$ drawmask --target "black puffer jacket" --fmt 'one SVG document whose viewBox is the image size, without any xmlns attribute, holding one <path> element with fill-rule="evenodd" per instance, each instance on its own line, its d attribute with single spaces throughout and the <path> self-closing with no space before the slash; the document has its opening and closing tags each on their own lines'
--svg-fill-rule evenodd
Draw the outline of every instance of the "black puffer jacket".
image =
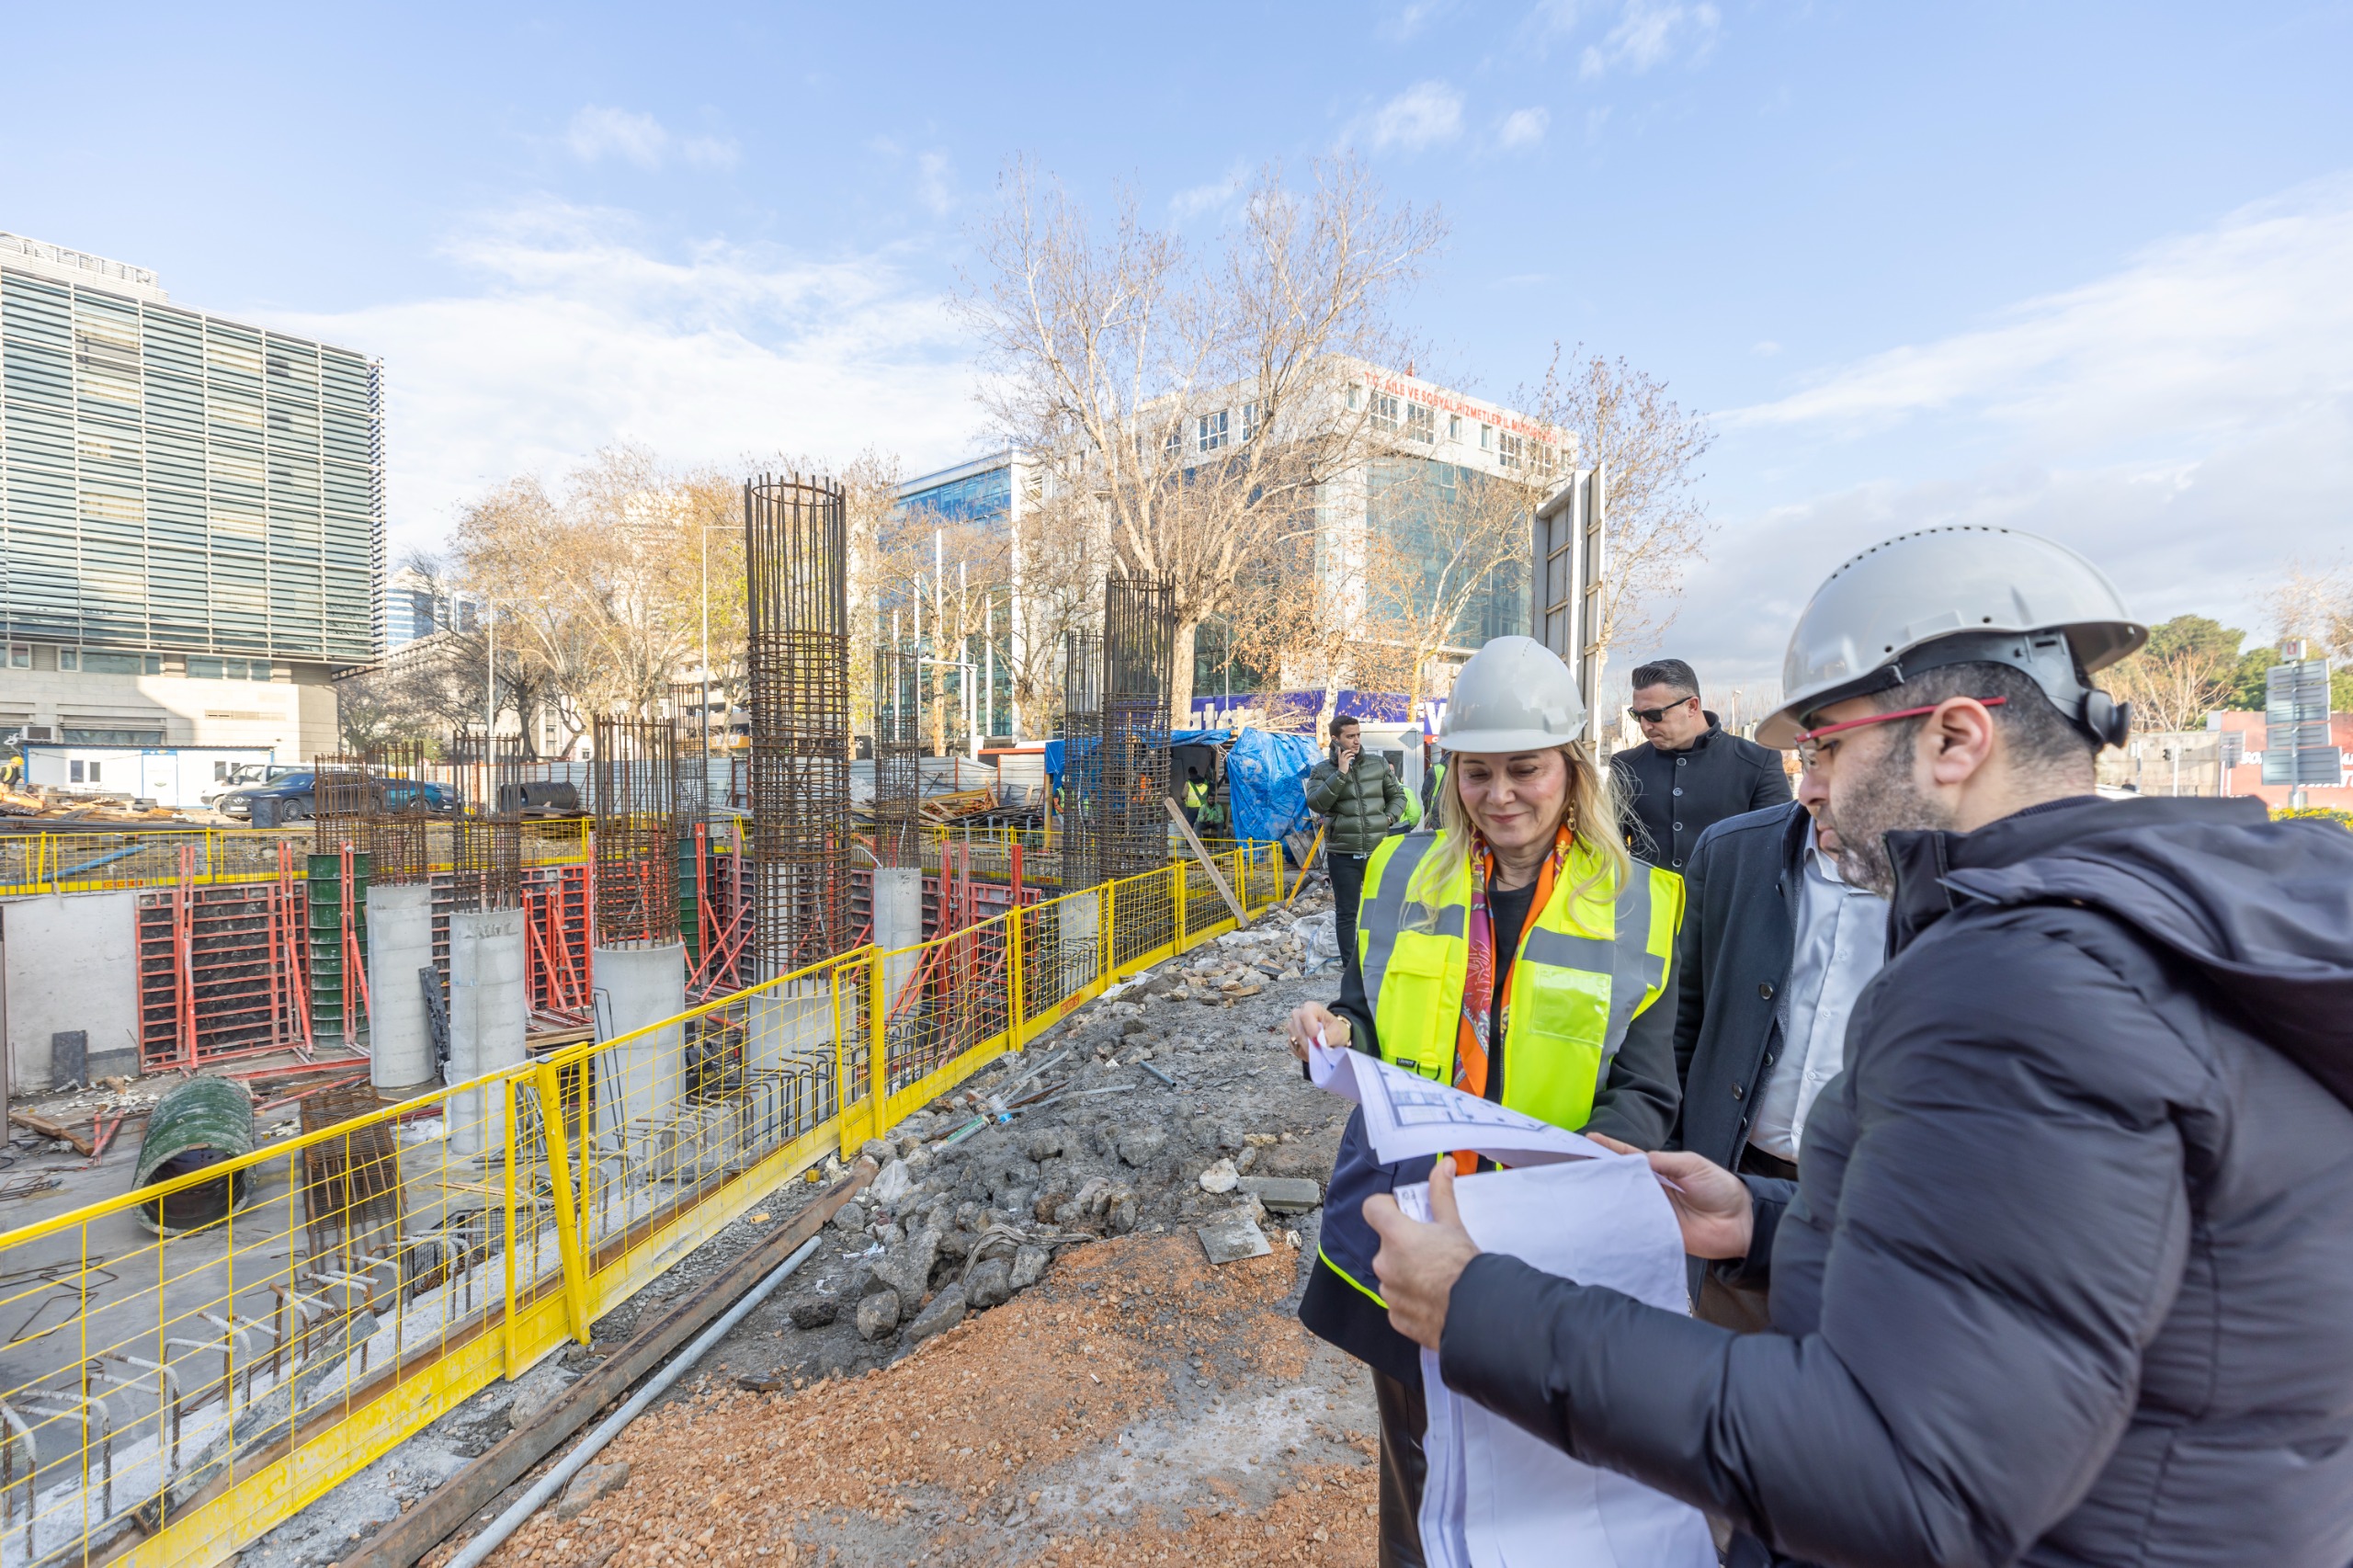
<svg viewBox="0 0 2353 1568">
<path fill-rule="evenodd" d="M 1750 1269 L 1768 1265 L 1775 1333 L 1742 1336 L 1490 1256 L 1474 1260 L 1452 1291 L 1440 1362 L 1449 1383 L 1590 1462 L 1613 1467 L 1737 1521 L 1733 1563 L 2149 1565 L 2341 1568 L 2353 1560 L 2353 835 L 2322 823 L 2267 823 L 2256 801 L 2154 801 L 2039 807 L 1968 835 L 1892 834 L 1900 876 L 1889 964 L 1863 993 L 1849 1026 L 1847 1071 L 1816 1103 L 1795 1185 L 1749 1179 L 1759 1204 Z"/>
<path fill-rule="evenodd" d="M 1370 854 L 1404 817 L 1408 799 L 1406 790 L 1384 757 L 1370 751 L 1360 752 L 1347 771 L 1338 768 L 1336 746 L 1314 766 L 1305 787 L 1305 801 L 1311 810 L 1329 816 L 1328 848 L 1336 854 Z"/>
</svg>

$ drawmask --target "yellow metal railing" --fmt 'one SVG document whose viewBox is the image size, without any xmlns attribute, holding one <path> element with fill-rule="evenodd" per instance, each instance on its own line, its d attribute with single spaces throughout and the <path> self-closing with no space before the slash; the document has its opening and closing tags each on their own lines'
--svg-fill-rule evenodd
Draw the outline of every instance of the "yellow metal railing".
<svg viewBox="0 0 2353 1568">
<path fill-rule="evenodd" d="M 573 1339 L 776 1188 L 837 1151 L 851 1153 L 1005 1051 L 1017 1050 L 1113 982 L 1229 928 L 1233 921 L 1199 863 L 1176 862 L 1147 874 L 1066 894 L 900 951 L 862 949 L 699 1006 L 608 1042 L 587 1042 L 0 1234 L 0 1326 L 12 1335 L 0 1399 L 0 1552 L 12 1562 L 210 1566 L 309 1504 L 492 1381 L 515 1376 Z M 1280 899 L 1280 855 L 1270 846 L 1220 856 L 1222 872 L 1252 913 Z"/>
<path fill-rule="evenodd" d="M 292 842 L 299 855 L 311 852 L 316 834 L 308 825 L 286 828 L 193 828 L 179 830 L 0 833 L 0 896 L 164 887 L 179 882 L 185 858 L 194 882 L 204 885 L 266 880 L 278 876 L 278 845 Z M 578 864 L 587 858 L 589 824 L 583 818 L 523 823 L 524 860 L 527 865 Z M 437 833 L 435 867 L 449 868 L 446 835 Z"/>
</svg>

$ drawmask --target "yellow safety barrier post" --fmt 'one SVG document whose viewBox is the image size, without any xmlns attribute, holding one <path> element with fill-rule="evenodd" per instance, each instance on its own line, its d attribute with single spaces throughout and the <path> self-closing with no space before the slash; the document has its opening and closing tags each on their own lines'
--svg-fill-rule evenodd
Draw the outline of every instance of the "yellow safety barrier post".
<svg viewBox="0 0 2353 1568">
<path fill-rule="evenodd" d="M 567 1321 L 573 1337 L 585 1346 L 593 1340 L 586 1292 L 587 1269 L 578 1232 L 569 1150 L 561 1097 L 559 1074 L 553 1057 L 540 1060 L 536 1070 L 541 1124 L 550 1169 Z"/>
</svg>

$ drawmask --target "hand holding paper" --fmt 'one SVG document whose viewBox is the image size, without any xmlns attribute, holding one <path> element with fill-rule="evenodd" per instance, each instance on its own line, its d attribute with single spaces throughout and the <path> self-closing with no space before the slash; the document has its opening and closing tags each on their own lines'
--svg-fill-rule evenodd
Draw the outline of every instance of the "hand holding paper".
<svg viewBox="0 0 2353 1568">
<path fill-rule="evenodd" d="M 1456 1206 L 1453 1165 L 1441 1160 L 1434 1168 L 1428 1190 L 1429 1223 L 1404 1215 L 1395 1199 L 1381 1193 L 1365 1200 L 1364 1217 L 1382 1240 L 1373 1264 L 1392 1325 L 1415 1342 L 1434 1350 L 1440 1343 L 1449 1295 L 1462 1270 L 1480 1250 L 1464 1228 Z"/>
<path fill-rule="evenodd" d="M 1734 1174 L 1696 1153 L 1680 1151 L 1653 1151 L 1645 1156 L 1669 1199 L 1680 1229 L 1684 1251 L 1691 1256 L 1713 1259 L 1741 1258 L 1747 1255 L 1754 1231 L 1754 1201 L 1745 1183 Z M 1594 1135 L 1593 1141 L 1614 1153 L 1630 1155 L 1643 1152 L 1607 1136 Z"/>
<path fill-rule="evenodd" d="M 1307 1060 L 1314 1084 L 1357 1102 L 1363 1108 L 1365 1130 L 1375 1157 L 1384 1165 L 1468 1149 L 1504 1165 L 1518 1167 L 1598 1157 L 1607 1152 L 1586 1138 L 1396 1067 L 1360 1051 L 1310 1046 Z"/>
</svg>

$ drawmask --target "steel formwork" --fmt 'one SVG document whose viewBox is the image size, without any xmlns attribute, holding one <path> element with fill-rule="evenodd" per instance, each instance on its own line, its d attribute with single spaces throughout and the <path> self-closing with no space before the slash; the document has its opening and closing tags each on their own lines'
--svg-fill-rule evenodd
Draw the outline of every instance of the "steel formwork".
<svg viewBox="0 0 2353 1568">
<path fill-rule="evenodd" d="M 751 733 L 749 779 L 752 821 L 748 843 L 755 888 L 754 979 L 767 979 L 841 952 L 851 945 L 848 885 L 851 866 L 847 537 L 843 489 L 823 478 L 763 474 L 744 486 Z"/>
</svg>

